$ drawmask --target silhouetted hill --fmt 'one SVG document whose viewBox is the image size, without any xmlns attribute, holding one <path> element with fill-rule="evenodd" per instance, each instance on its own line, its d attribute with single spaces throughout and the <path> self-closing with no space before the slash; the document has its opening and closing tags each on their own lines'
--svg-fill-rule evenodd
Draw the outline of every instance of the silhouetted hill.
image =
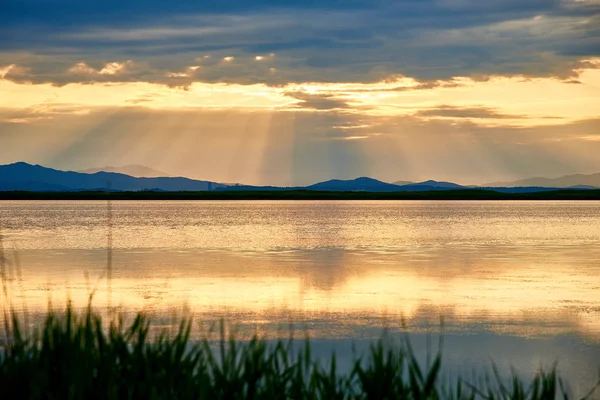
<svg viewBox="0 0 600 400">
<path fill-rule="evenodd" d="M 511 182 L 498 182 L 482 185 L 484 187 L 545 187 L 562 188 L 585 187 L 589 188 L 592 187 L 600 188 L 600 173 L 586 175 L 584 174 L 578 174 L 562 176 L 557 178 L 551 178 L 537 177 L 519 180 Z"/>
<path fill-rule="evenodd" d="M 413 183 L 405 185 L 401 185 L 391 184 L 367 177 L 361 177 L 350 180 L 343 180 L 335 179 L 326 181 L 303 187 L 286 187 L 264 186 L 236 185 L 219 188 L 220 191 L 264 191 L 299 190 L 322 191 L 338 191 L 353 192 L 357 191 L 372 192 L 390 192 L 413 191 L 432 191 L 441 190 L 462 189 L 462 186 L 447 182 L 427 181 L 419 183 Z"/>
<path fill-rule="evenodd" d="M 335 179 L 306 186 L 305 189 L 310 190 L 333 191 L 357 191 L 380 192 L 400 191 L 402 187 L 397 185 L 387 183 L 371 178 L 363 177 L 351 180 L 341 180 Z"/>
<path fill-rule="evenodd" d="M 65 192 L 73 190 L 61 185 L 57 185 L 49 184 L 41 182 L 4 182 L 0 181 L 0 191 L 18 191 L 41 192 Z M 2 178 L 0 175 L 0 179 Z"/>
<path fill-rule="evenodd" d="M 144 166 L 132 164 L 120 167 L 107 166 L 105 167 L 84 169 L 86 170 L 75 171 L 80 173 L 93 174 L 99 172 L 110 172 L 123 174 L 128 175 L 134 177 L 172 177 L 173 175 Z"/>
<path fill-rule="evenodd" d="M 451 182 L 447 182 L 431 180 L 428 180 L 423 182 L 415 183 L 404 185 L 401 187 L 405 188 L 410 187 L 414 188 L 425 187 L 429 189 L 434 188 L 439 190 L 446 189 L 462 189 L 466 187 Z"/>
<path fill-rule="evenodd" d="M 224 185 L 214 182 L 194 180 L 180 177 L 138 178 L 119 173 L 101 172 L 91 174 L 68 171 L 64 171 L 48 168 L 41 166 L 20 162 L 13 164 L 0 166 L 0 190 L 58 191 L 103 190 L 107 189 L 123 191 L 157 190 L 168 191 L 197 191 L 212 190 Z"/>
</svg>

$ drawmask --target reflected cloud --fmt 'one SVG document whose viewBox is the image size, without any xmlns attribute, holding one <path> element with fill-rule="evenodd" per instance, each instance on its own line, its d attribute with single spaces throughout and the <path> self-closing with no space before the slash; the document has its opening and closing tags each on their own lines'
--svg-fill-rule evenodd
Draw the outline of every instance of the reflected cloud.
<svg viewBox="0 0 600 400">
<path fill-rule="evenodd" d="M 285 267 L 275 259 L 264 262 L 261 268 L 245 259 L 226 256 L 236 264 L 224 265 L 218 270 L 199 267 L 169 272 L 150 263 L 144 273 L 123 263 L 122 253 L 116 252 L 112 289 L 113 303 L 130 313 L 139 309 L 162 315 L 185 305 L 195 315 L 208 317 L 215 313 L 240 323 L 248 323 L 258 318 L 273 325 L 287 321 L 300 325 L 311 324 L 314 336 L 324 336 L 315 320 L 327 320 L 345 325 L 351 330 L 362 326 L 400 328 L 404 319 L 410 329 L 421 330 L 439 326 L 440 317 L 444 317 L 447 332 L 490 332 L 529 337 L 555 336 L 575 331 L 595 341 L 600 340 L 600 311 L 594 299 L 592 288 L 600 285 L 597 277 L 579 276 L 560 271 L 543 275 L 536 266 L 523 266 L 495 271 L 497 264 L 480 265 L 475 274 L 461 274 L 449 280 L 436 274 L 421 273 L 417 268 L 404 265 L 397 268 L 367 268 L 371 262 L 365 257 L 363 267 L 352 262 L 353 255 L 341 252 L 301 260 L 301 268 Z M 81 273 L 67 272 L 76 265 L 49 265 L 46 273 L 40 275 L 27 266 L 23 269 L 25 295 L 30 312 L 43 314 L 49 301 L 59 310 L 69 298 L 76 307 L 85 307 L 90 296 L 90 288 Z M 106 307 L 106 294 L 104 285 L 100 283 L 94 297 L 94 305 L 101 309 Z M 20 308 L 20 294 L 15 286 L 13 295 L 15 307 Z M 27 253 L 23 253 L 24 264 L 34 260 Z M 212 256 L 223 258 L 224 254 L 216 253 Z M 169 261 L 160 259 L 163 264 Z"/>
</svg>

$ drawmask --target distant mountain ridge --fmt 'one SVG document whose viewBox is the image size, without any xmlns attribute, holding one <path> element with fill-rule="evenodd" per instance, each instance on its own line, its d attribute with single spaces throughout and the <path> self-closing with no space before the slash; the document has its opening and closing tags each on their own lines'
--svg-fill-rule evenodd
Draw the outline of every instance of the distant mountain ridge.
<svg viewBox="0 0 600 400">
<path fill-rule="evenodd" d="M 123 174 L 128 175 L 134 177 L 144 177 L 148 178 L 161 177 L 172 177 L 173 175 L 144 166 L 142 165 L 132 164 L 129 165 L 118 167 L 109 166 L 97 168 L 91 168 L 83 170 L 75 171 L 81 173 L 92 174 L 100 172 L 110 172 Z"/>
<path fill-rule="evenodd" d="M 383 182 L 372 178 L 365 177 L 361 177 L 351 180 L 343 180 L 335 179 L 311 185 L 305 187 L 305 189 L 310 190 L 339 191 L 361 191 L 384 192 L 407 191 L 430 191 L 454 189 L 462 189 L 466 188 L 460 185 L 448 182 L 441 182 L 430 180 L 417 183 L 411 183 L 400 185 Z"/>
<path fill-rule="evenodd" d="M 335 191 L 375 191 L 379 192 L 392 191 L 396 191 L 400 190 L 400 186 L 380 181 L 372 178 L 365 177 L 362 177 L 351 180 L 343 180 L 335 179 L 322 182 L 311 185 L 305 187 L 305 189 L 310 190 Z"/>
<path fill-rule="evenodd" d="M 401 185 L 404 187 L 408 186 L 423 187 L 431 187 L 439 189 L 463 189 L 466 187 L 464 186 L 450 182 L 438 181 L 432 180 L 428 180 L 423 182 L 417 183 L 413 183 L 405 185 Z"/>
<path fill-rule="evenodd" d="M 63 171 L 22 162 L 0 166 L 0 190 L 59 191 L 102 190 L 135 191 L 146 190 L 181 191 L 198 191 L 213 190 L 224 185 L 215 182 L 195 180 L 179 177 L 145 178 L 139 178 L 119 173 L 107 172 L 99 172 L 91 174 L 71 171 Z"/>
<path fill-rule="evenodd" d="M 600 188 L 600 173 L 596 173 L 594 174 L 577 174 L 567 175 L 555 178 L 536 177 L 518 180 L 510 182 L 497 182 L 481 185 L 483 187 L 516 187 L 533 186 L 542 187 L 565 188 L 573 188 L 577 187 L 582 188 Z"/>
</svg>

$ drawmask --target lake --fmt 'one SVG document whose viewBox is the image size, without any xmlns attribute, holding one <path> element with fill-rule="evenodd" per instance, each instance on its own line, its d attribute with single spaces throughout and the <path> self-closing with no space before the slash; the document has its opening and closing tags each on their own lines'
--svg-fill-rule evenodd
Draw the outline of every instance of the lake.
<svg viewBox="0 0 600 400">
<path fill-rule="evenodd" d="M 183 202 L 121 201 L 109 203 L 98 201 L 0 201 L 0 229 L 9 280 L 11 306 L 40 316 L 51 302 L 53 308 L 63 307 L 68 297 L 79 308 L 93 295 L 93 305 L 104 311 L 109 306 L 126 315 L 142 310 L 154 316 L 161 326 L 170 327 L 176 315 L 191 315 L 198 324 L 194 334 L 200 336 L 208 326 L 224 317 L 242 339 L 256 333 L 272 337 L 289 335 L 289 328 L 315 339 L 316 350 L 328 355 L 334 348 L 342 358 L 349 357 L 351 345 L 364 348 L 386 328 L 393 336 L 407 331 L 419 350 L 424 352 L 429 334 L 435 340 L 442 331 L 444 339 L 444 364 L 449 371 L 470 376 L 473 370 L 491 366 L 492 359 L 505 371 L 512 365 L 524 376 L 556 360 L 575 393 L 582 393 L 597 380 L 600 361 L 600 202 L 434 201 L 245 201 Z"/>
</svg>

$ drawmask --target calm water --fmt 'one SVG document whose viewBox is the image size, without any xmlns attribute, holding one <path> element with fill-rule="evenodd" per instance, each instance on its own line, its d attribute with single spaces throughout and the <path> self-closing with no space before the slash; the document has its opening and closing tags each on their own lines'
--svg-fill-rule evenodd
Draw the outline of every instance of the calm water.
<svg viewBox="0 0 600 400">
<path fill-rule="evenodd" d="M 20 270 L 23 280 L 13 279 L 10 296 L 15 307 L 26 307 L 34 314 L 47 309 L 49 299 L 56 308 L 68 297 L 82 306 L 93 291 L 95 306 L 105 309 L 108 304 L 126 313 L 145 309 L 168 325 L 174 313 L 190 312 L 196 320 L 210 323 L 224 317 L 236 324 L 241 336 L 256 332 L 272 336 L 284 333 L 290 323 L 316 339 L 323 352 L 348 348 L 351 338 L 361 347 L 387 327 L 392 333 L 407 329 L 419 344 L 427 332 L 440 332 L 440 316 L 444 316 L 445 364 L 466 373 L 493 359 L 502 366 L 514 365 L 525 374 L 558 358 L 560 368 L 571 378 L 574 392 L 580 391 L 598 377 L 600 354 L 600 202 L 336 202 L 332 201 L 298 202 L 113 202 L 111 214 L 105 202 L 16 202 L 0 202 L 1 229 L 5 256 L 15 278 Z M 107 244 L 112 247 L 112 279 L 110 296 L 106 288 Z"/>
</svg>

